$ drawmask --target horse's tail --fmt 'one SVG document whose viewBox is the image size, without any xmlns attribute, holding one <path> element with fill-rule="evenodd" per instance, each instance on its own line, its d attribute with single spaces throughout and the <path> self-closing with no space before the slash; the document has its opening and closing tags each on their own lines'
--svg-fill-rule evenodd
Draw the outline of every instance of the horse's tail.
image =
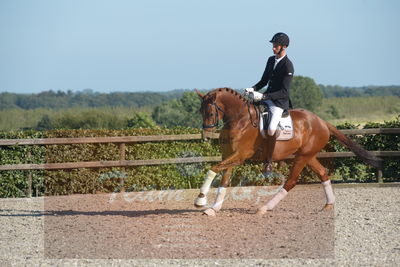
<svg viewBox="0 0 400 267">
<path fill-rule="evenodd" d="M 368 151 L 367 151 L 358 144 L 346 136 L 334 126 L 326 121 L 327 126 L 329 129 L 330 133 L 336 137 L 341 143 L 347 147 L 358 156 L 367 164 L 379 169 L 383 168 L 382 167 L 382 159 L 374 156 L 373 154 Z"/>
</svg>

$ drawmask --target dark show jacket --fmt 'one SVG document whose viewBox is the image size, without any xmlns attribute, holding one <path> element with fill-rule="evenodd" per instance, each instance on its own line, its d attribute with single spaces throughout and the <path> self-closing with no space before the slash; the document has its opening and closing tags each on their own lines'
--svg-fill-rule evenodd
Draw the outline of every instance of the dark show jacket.
<svg viewBox="0 0 400 267">
<path fill-rule="evenodd" d="M 275 56 L 269 57 L 263 74 L 261 80 L 257 84 L 253 86 L 254 90 L 257 91 L 261 89 L 268 84 L 267 91 L 263 94 L 267 99 L 271 99 L 275 104 L 277 106 L 283 109 L 287 110 L 292 107 L 291 102 L 289 97 L 290 87 L 292 82 L 294 71 L 293 65 L 287 55 L 276 65 L 275 69 L 273 69 L 275 62 Z"/>
</svg>

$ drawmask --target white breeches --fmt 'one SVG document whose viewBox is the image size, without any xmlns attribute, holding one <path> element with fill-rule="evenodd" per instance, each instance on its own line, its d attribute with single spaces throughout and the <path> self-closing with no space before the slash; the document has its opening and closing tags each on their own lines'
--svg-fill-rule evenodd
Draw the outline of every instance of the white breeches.
<svg viewBox="0 0 400 267">
<path fill-rule="evenodd" d="M 270 123 L 268 127 L 268 134 L 269 136 L 273 136 L 274 135 L 276 131 L 280 120 L 284 111 L 283 109 L 275 105 L 272 100 L 267 100 L 266 103 L 267 103 L 272 114 L 272 119 L 271 117 Z"/>
</svg>

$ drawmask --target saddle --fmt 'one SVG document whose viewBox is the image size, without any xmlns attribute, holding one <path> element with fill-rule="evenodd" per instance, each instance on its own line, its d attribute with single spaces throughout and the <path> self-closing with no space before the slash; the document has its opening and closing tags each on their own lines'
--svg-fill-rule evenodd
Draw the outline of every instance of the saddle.
<svg viewBox="0 0 400 267">
<path fill-rule="evenodd" d="M 284 141 L 292 139 L 294 136 L 293 122 L 289 112 L 290 111 L 286 110 L 283 113 L 278 125 L 279 133 L 277 140 Z M 267 130 L 272 117 L 268 105 L 264 104 L 261 104 L 258 106 L 259 110 L 259 128 L 261 135 L 265 138 L 267 138 Z"/>
</svg>

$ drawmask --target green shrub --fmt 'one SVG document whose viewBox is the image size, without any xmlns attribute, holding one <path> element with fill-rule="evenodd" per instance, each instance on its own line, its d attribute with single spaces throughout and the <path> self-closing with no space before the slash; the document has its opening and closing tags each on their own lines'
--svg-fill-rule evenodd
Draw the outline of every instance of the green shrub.
<svg viewBox="0 0 400 267">
<path fill-rule="evenodd" d="M 34 195 L 62 195 L 76 193 L 112 192 L 120 190 L 119 185 L 119 180 L 122 176 L 127 191 L 136 191 L 152 189 L 187 188 L 197 188 L 201 186 L 206 172 L 212 165 L 211 163 L 194 163 L 192 164 L 172 164 L 118 168 L 105 168 L 83 169 L 40 171 L 31 171 L 33 191 Z M 0 146 L 0 165 L 4 164 L 77 162 L 82 161 L 110 161 L 119 159 L 119 153 L 118 146 L 114 144 L 78 144 L 74 145 L 22 146 Z M 190 157 L 197 156 L 220 156 L 218 139 L 208 143 L 202 140 L 190 140 L 188 141 L 170 141 L 127 144 L 126 149 L 126 159 L 131 160 Z M 195 134 L 200 133 L 200 129 L 179 127 L 170 129 L 153 127 L 148 129 L 104 130 L 68 130 L 0 132 L 0 139 L 80 137 L 132 136 L 183 134 Z M 366 182 L 375 181 L 375 169 L 368 167 L 357 158 L 351 158 L 321 159 L 321 163 L 328 168 L 332 179 L 338 181 L 351 181 Z M 234 168 L 231 182 L 232 186 L 280 184 L 282 180 L 278 177 L 269 180 L 260 177 L 262 164 L 250 163 Z M 0 197 L 21 197 L 26 196 L 27 185 L 26 178 L 29 171 L 0 171 Z M 381 150 L 400 151 L 400 138 L 399 134 L 379 135 L 350 136 L 367 150 Z M 400 180 L 400 158 L 384 158 L 383 174 L 386 181 Z M 365 128 L 371 128 L 382 127 L 387 128 L 400 127 L 400 116 L 396 120 L 380 123 L 365 124 Z M 299 179 L 299 183 L 319 182 L 318 178 L 306 167 Z M 336 139 L 332 139 L 324 151 L 347 151 Z M 286 164 L 277 165 L 277 171 L 285 177 L 289 174 L 291 162 L 289 159 Z M 360 126 L 347 123 L 336 127 L 343 129 L 356 128 Z M 29 150 L 32 157 L 27 158 Z"/>
<path fill-rule="evenodd" d="M 45 155 L 45 151 L 44 147 L 38 146 L 0 146 L 0 165 L 9 164 L 13 164 L 44 163 Z M 27 179 L 28 171 L 0 171 L 0 197 L 22 197 L 26 196 L 27 188 Z M 43 138 L 43 132 L 31 131 L 14 131 L 10 132 L 0 132 L 0 139 L 13 139 L 36 138 Z M 44 190 L 43 171 L 39 170 L 31 171 L 33 193 L 36 195 L 43 195 Z M 27 157 L 28 153 L 32 154 L 30 158 Z"/>
</svg>

